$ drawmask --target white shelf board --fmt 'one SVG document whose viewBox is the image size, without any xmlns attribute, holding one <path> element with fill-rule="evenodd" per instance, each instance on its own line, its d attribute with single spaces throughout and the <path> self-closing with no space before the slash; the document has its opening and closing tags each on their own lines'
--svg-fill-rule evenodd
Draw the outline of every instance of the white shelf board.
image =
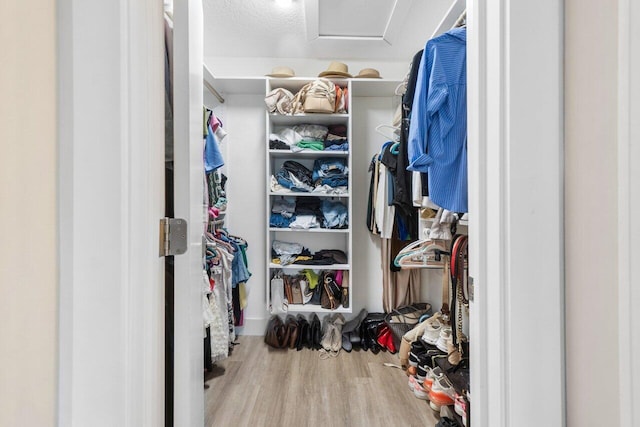
<svg viewBox="0 0 640 427">
<path fill-rule="evenodd" d="M 275 232 L 295 232 L 318 233 L 346 233 L 350 232 L 350 229 L 332 229 L 322 228 L 300 229 L 284 228 L 270 227 L 268 231 Z"/>
<path fill-rule="evenodd" d="M 317 79 L 319 77 L 294 77 L 290 78 L 268 78 L 270 85 L 271 89 L 280 88 L 284 88 L 290 91 L 295 95 L 296 92 L 306 84 Z M 347 87 L 349 79 L 343 78 L 327 78 L 336 84 L 342 87 Z"/>
<path fill-rule="evenodd" d="M 349 116 L 348 114 L 334 114 L 312 113 L 289 115 L 277 114 L 273 113 L 268 115 L 272 125 L 284 125 L 307 124 L 320 124 L 324 125 L 339 124 L 348 124 Z"/>
<path fill-rule="evenodd" d="M 331 157 L 344 157 L 348 156 L 349 152 L 347 151 L 316 150 L 298 151 L 282 150 L 278 150 L 274 149 L 268 151 L 272 158 L 283 158 L 308 157 L 312 158 Z"/>
<path fill-rule="evenodd" d="M 300 197 L 309 197 L 338 198 L 348 198 L 350 193 L 340 194 L 314 193 L 310 192 L 298 192 L 288 191 L 286 192 L 269 192 L 269 196 L 282 196 L 289 197 L 293 196 Z"/>
<path fill-rule="evenodd" d="M 340 264 L 318 265 L 311 265 L 295 264 L 291 264 L 284 266 L 274 263 L 269 263 L 269 268 L 273 269 L 294 270 L 302 270 L 306 269 L 321 270 L 350 270 L 350 264 Z"/>
<path fill-rule="evenodd" d="M 223 94 L 256 94 L 265 96 L 266 80 L 270 80 L 270 84 L 272 88 L 282 87 L 288 89 L 294 93 L 307 83 L 315 79 L 315 77 L 282 79 L 270 78 L 263 76 L 226 76 L 214 77 L 208 80 L 216 90 Z M 375 97 L 394 96 L 396 87 L 402 82 L 399 80 L 375 79 L 357 79 L 329 79 L 342 86 L 346 86 L 348 81 L 351 80 L 352 88 L 352 97 Z"/>
<path fill-rule="evenodd" d="M 288 304 L 288 312 L 294 312 L 309 313 L 313 312 L 318 313 L 352 313 L 351 308 L 344 308 L 341 304 L 337 309 L 333 310 L 323 308 L 319 305 L 309 304 Z"/>
</svg>

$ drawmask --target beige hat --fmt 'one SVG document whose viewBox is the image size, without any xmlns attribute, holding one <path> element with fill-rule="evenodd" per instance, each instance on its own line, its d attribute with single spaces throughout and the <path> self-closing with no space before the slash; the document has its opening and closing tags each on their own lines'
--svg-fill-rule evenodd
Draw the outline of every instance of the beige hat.
<svg viewBox="0 0 640 427">
<path fill-rule="evenodd" d="M 366 68 L 361 70 L 357 76 L 354 77 L 356 78 L 382 78 L 378 70 L 371 68 Z"/>
<path fill-rule="evenodd" d="M 286 78 L 291 77 L 295 77 L 295 73 L 294 70 L 288 67 L 284 66 L 273 67 L 271 74 L 267 74 L 267 76 L 271 77 Z"/>
<path fill-rule="evenodd" d="M 318 77 L 347 77 L 351 79 L 352 75 L 348 73 L 348 66 L 343 63 L 335 61 L 330 63 L 329 67 L 324 71 L 319 74 Z"/>
</svg>

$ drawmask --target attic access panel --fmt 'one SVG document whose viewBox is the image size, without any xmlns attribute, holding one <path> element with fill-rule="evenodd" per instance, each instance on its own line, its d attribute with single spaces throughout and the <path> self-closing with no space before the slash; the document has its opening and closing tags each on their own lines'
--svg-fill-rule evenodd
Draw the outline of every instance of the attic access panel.
<svg viewBox="0 0 640 427">
<path fill-rule="evenodd" d="M 309 40 L 338 40 L 342 39 L 374 41 L 392 44 L 408 14 L 413 0 L 398 0 L 394 1 L 382 0 L 305 0 L 305 7 L 307 30 L 307 36 Z"/>
<path fill-rule="evenodd" d="M 349 36 L 356 37 L 383 37 L 390 17 L 395 6 L 394 1 L 384 0 L 323 0 L 319 2 L 318 28 L 319 36 L 324 37 L 330 36 L 339 37 Z"/>
</svg>

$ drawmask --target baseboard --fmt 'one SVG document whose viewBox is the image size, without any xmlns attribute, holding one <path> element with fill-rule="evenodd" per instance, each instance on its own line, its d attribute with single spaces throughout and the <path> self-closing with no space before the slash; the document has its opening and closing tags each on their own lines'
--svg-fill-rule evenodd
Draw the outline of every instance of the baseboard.
<svg viewBox="0 0 640 427">
<path fill-rule="evenodd" d="M 244 326 L 235 328 L 237 335 L 254 336 L 263 336 L 266 329 L 268 318 L 244 318 Z"/>
</svg>

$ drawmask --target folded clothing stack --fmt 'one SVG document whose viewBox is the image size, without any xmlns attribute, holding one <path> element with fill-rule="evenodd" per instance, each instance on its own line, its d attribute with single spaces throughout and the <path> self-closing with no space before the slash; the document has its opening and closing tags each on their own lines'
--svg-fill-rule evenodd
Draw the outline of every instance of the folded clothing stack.
<svg viewBox="0 0 640 427">
<path fill-rule="evenodd" d="M 322 265 L 347 264 L 348 260 L 346 253 L 338 249 L 324 249 L 312 254 L 309 250 L 299 243 L 293 243 L 274 240 L 272 244 L 272 262 L 281 265 L 297 264 L 304 265 Z"/>
<path fill-rule="evenodd" d="M 288 127 L 281 130 L 277 133 L 273 133 L 269 135 L 269 149 L 300 151 L 305 150 L 320 151 L 324 150 L 329 151 L 348 151 L 349 147 L 347 136 L 347 125 L 335 125 L 327 126 L 311 124 L 302 124 L 292 127 Z"/>
<path fill-rule="evenodd" d="M 347 137 L 347 127 L 344 125 L 332 125 L 328 127 L 328 133 L 324 141 L 324 150 L 331 151 L 349 151 L 349 145 Z"/>
<path fill-rule="evenodd" d="M 270 219 L 270 227 L 281 228 L 306 229 L 317 228 L 348 228 L 348 209 L 344 204 L 338 201 L 322 200 L 316 197 L 306 197 L 297 199 L 293 197 L 285 197 L 274 200 L 272 207 Z"/>
</svg>

